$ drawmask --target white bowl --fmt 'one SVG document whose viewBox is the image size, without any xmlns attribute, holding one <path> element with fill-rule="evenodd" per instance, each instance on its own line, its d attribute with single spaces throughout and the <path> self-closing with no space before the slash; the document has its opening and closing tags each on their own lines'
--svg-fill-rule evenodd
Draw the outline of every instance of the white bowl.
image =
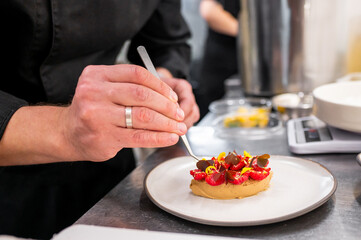
<svg viewBox="0 0 361 240">
<path fill-rule="evenodd" d="M 314 99 L 314 114 L 321 120 L 332 126 L 349 131 L 361 133 L 361 84 L 360 80 L 355 82 L 344 82 L 334 83 L 323 85 L 314 89 L 313 93 Z"/>
<path fill-rule="evenodd" d="M 354 72 L 356 73 L 351 73 L 344 76 L 336 80 L 338 82 L 344 82 L 357 81 L 361 81 L 361 72 Z"/>
</svg>

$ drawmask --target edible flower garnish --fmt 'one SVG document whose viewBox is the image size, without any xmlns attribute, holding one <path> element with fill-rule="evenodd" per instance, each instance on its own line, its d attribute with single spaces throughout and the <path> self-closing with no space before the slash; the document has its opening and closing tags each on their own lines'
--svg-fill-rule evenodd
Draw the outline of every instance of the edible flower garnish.
<svg viewBox="0 0 361 240">
<path fill-rule="evenodd" d="M 220 153 L 217 158 L 213 157 L 212 160 L 201 160 L 197 162 L 197 169 L 189 171 L 195 180 L 203 181 L 204 179 L 209 185 L 215 186 L 224 183 L 224 182 L 234 184 L 241 184 L 249 178 L 256 180 L 261 180 L 267 177 L 271 169 L 267 167 L 269 161 L 270 155 L 266 154 L 261 155 L 252 157 L 248 152 L 244 151 L 244 156 L 236 154 L 236 150 L 227 154 L 226 156 L 225 152 Z"/>
<path fill-rule="evenodd" d="M 207 174 L 210 174 L 214 172 L 215 170 L 216 172 L 216 168 L 213 166 L 208 166 L 205 171 Z"/>
<path fill-rule="evenodd" d="M 223 159 L 226 155 L 226 153 L 225 152 L 221 152 L 218 156 L 217 159 L 218 161 L 222 161 L 222 157 Z"/>
<path fill-rule="evenodd" d="M 251 170 L 253 168 L 251 167 L 245 167 L 241 170 L 240 174 L 242 175 L 246 172 Z"/>
<path fill-rule="evenodd" d="M 244 151 L 244 157 L 252 158 L 252 157 L 248 152 Z"/>
</svg>

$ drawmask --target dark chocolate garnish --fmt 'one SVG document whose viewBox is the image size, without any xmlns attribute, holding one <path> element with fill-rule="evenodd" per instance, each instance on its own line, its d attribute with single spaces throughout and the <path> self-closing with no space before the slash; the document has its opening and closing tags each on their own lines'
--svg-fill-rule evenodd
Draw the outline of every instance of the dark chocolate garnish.
<svg viewBox="0 0 361 240">
<path fill-rule="evenodd" d="M 257 159 L 257 165 L 262 168 L 266 167 L 268 163 L 268 158 L 269 160 L 270 156 L 269 154 L 262 154 L 264 155 L 253 157 L 251 161 L 250 160 L 250 165 L 251 167 L 255 159 L 256 161 Z"/>
<path fill-rule="evenodd" d="M 231 154 L 231 151 L 225 158 L 225 162 L 226 164 L 230 164 L 237 165 L 238 164 L 240 160 L 237 156 L 236 152 L 234 150 Z"/>
<path fill-rule="evenodd" d="M 235 180 L 234 176 L 236 173 L 236 171 L 231 170 L 227 170 L 229 171 L 226 171 L 226 178 L 230 180 Z"/>
<path fill-rule="evenodd" d="M 208 166 L 212 166 L 214 165 L 214 161 L 212 160 L 201 160 L 199 161 L 198 161 L 196 165 L 198 169 L 202 170 L 204 172 Z"/>
<path fill-rule="evenodd" d="M 222 175 L 223 173 L 222 172 L 218 172 L 213 175 L 213 179 L 216 183 Z"/>
<path fill-rule="evenodd" d="M 258 166 L 263 168 L 267 166 L 268 162 L 268 160 L 270 157 L 270 155 L 268 154 L 264 154 L 262 155 L 257 157 L 257 164 Z"/>
</svg>

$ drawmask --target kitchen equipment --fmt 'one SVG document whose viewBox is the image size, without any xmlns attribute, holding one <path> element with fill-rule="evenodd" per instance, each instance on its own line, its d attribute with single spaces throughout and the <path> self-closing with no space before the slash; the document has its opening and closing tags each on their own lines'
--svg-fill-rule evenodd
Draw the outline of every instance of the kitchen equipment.
<svg viewBox="0 0 361 240">
<path fill-rule="evenodd" d="M 325 123 L 314 116 L 292 119 L 287 122 L 287 131 L 289 148 L 291 152 L 299 154 L 328 153 L 353 153 L 361 151 L 361 134 L 347 131 L 329 126 Z"/>
<path fill-rule="evenodd" d="M 137 49 L 138 52 L 142 60 L 148 71 L 149 71 L 155 76 L 159 79 L 161 79 L 160 78 L 146 50 L 144 46 L 139 46 Z M 181 138 L 183 141 L 189 154 L 195 159 L 198 161 L 202 159 L 193 154 L 193 152 L 191 148 L 187 138 L 186 135 L 182 135 Z"/>
<path fill-rule="evenodd" d="M 336 82 L 344 82 L 361 81 L 361 72 L 354 72 L 356 73 L 351 73 L 344 76 L 336 80 Z"/>
<path fill-rule="evenodd" d="M 317 86 L 334 81 L 339 76 L 343 75 L 345 66 L 342 62 L 342 57 L 344 57 L 347 45 L 345 41 L 346 32 L 345 1 L 341 0 L 240 0 L 241 10 L 239 16 L 239 29 L 238 44 L 239 70 L 245 95 L 267 96 L 268 97 L 287 92 L 302 92 L 309 93 Z"/>
<path fill-rule="evenodd" d="M 225 139 L 245 138 L 250 139 L 262 139 L 271 137 L 282 129 L 282 123 L 276 114 L 271 112 L 272 108 L 272 102 L 267 98 L 246 97 L 246 98 L 223 99 L 212 102 L 209 107 L 211 113 L 216 114 L 215 118 L 210 124 L 215 130 L 215 135 L 220 138 Z"/>
<path fill-rule="evenodd" d="M 245 98 L 242 98 L 222 99 L 214 101 L 209 105 L 209 109 L 211 113 L 218 114 L 222 114 L 236 112 L 239 108 L 244 107 L 255 107 L 260 108 L 258 107 L 264 108 L 270 111 L 271 110 L 272 104 L 270 100 L 266 98 L 256 98 L 249 97 Z"/>
<path fill-rule="evenodd" d="M 240 78 L 236 75 L 235 75 L 225 79 L 224 84 L 225 94 L 223 98 L 228 99 L 240 98 L 244 97 L 243 94 Z"/>
<path fill-rule="evenodd" d="M 277 112 L 282 120 L 285 122 L 290 119 L 294 118 L 298 118 L 312 115 L 313 105 L 313 99 L 312 95 L 306 94 L 300 92 L 298 93 L 286 93 L 277 95 L 272 98 L 272 103 L 273 107 Z"/>
<path fill-rule="evenodd" d="M 222 139 L 226 139 L 236 141 L 240 139 L 256 140 L 267 139 L 267 138 L 272 139 L 275 135 L 282 134 L 283 130 L 282 122 L 275 113 L 269 113 L 267 119 L 267 124 L 263 126 L 258 125 L 256 126 L 247 126 L 248 122 L 245 126 L 239 125 L 241 126 L 228 127 L 225 123 L 231 119 L 235 118 L 234 114 L 227 114 L 221 115 L 217 117 L 211 122 L 211 126 L 214 127 L 214 134 L 217 138 Z M 263 121 L 261 117 L 254 116 L 259 119 L 254 120 L 252 115 L 250 118 L 243 118 L 243 120 L 249 121 L 253 122 L 254 121 L 258 122 Z"/>
<path fill-rule="evenodd" d="M 361 153 L 359 153 L 356 157 L 356 159 L 359 165 L 361 165 Z"/>
<path fill-rule="evenodd" d="M 314 100 L 314 113 L 316 117 L 325 122 L 329 125 L 335 127 L 349 131 L 361 133 L 361 81 L 356 81 L 354 82 L 343 82 L 327 84 L 321 86 L 316 88 L 313 92 Z"/>
</svg>

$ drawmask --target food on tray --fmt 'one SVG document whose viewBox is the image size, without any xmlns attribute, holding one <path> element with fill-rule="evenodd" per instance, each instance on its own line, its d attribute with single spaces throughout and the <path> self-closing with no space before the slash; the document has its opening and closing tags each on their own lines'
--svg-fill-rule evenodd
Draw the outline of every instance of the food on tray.
<svg viewBox="0 0 361 240">
<path fill-rule="evenodd" d="M 237 112 L 227 117 L 225 117 L 224 122 L 224 126 L 229 128 L 232 127 L 242 127 L 246 128 L 257 127 L 263 128 L 267 126 L 268 125 L 270 108 L 260 107 L 240 107 L 237 111 Z"/>
<path fill-rule="evenodd" d="M 242 198 L 254 195 L 267 189 L 273 174 L 272 170 L 268 166 L 270 155 L 266 154 L 258 156 L 252 156 L 244 150 L 244 156 L 239 155 L 234 151 L 227 155 L 223 152 L 216 158 L 214 157 L 210 160 L 202 160 L 197 162 L 197 169 L 189 171 L 193 178 L 190 185 L 192 192 L 196 195 L 214 199 L 227 199 Z"/>
</svg>

